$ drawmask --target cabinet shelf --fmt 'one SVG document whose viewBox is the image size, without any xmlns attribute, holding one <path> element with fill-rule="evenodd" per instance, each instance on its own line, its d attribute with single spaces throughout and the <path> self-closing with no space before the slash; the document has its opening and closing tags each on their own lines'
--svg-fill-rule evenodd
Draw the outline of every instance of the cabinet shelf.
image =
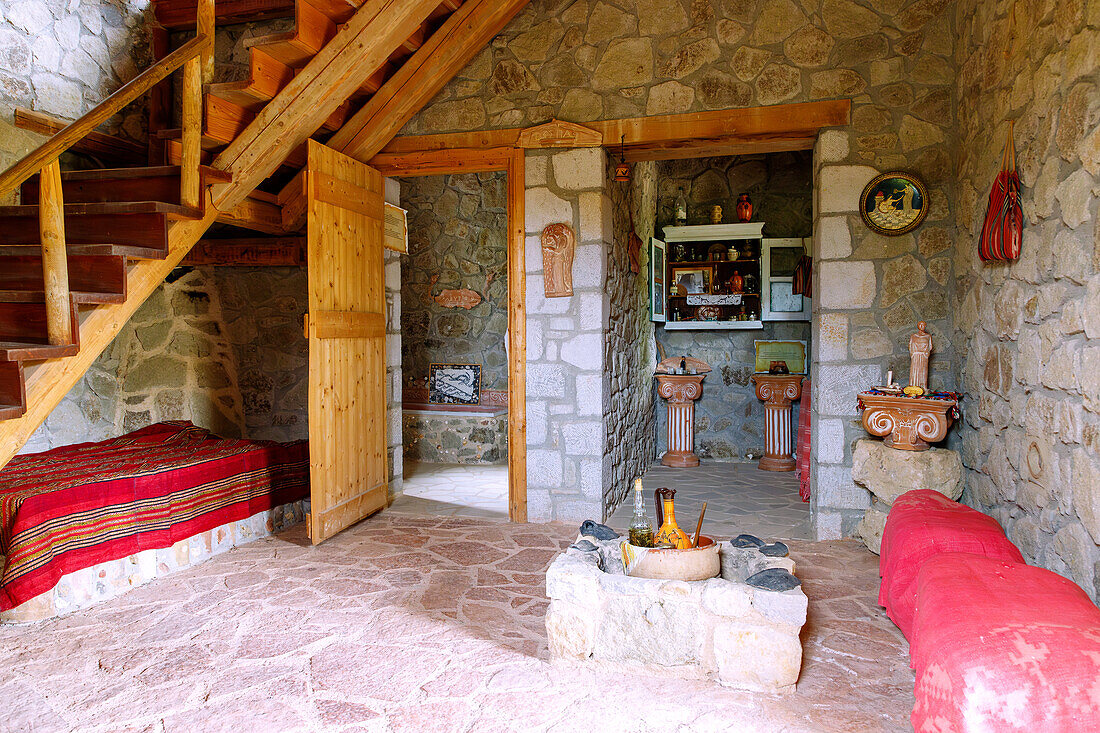
<svg viewBox="0 0 1100 733">
<path fill-rule="evenodd" d="M 750 293 L 743 292 L 739 293 L 734 293 L 731 295 L 740 295 L 743 297 L 755 297 L 759 298 L 761 296 L 757 293 Z M 668 298 L 672 299 L 676 298 L 681 299 L 689 297 L 688 295 L 669 295 Z M 711 294 L 704 294 L 707 295 L 713 295 Z M 695 295 L 700 295 L 698 294 L 692 294 Z M 715 304 L 718 305 L 723 305 L 721 304 Z"/>
<path fill-rule="evenodd" d="M 696 261 L 669 261 L 668 265 L 679 267 L 704 266 L 713 265 L 746 263 L 744 264 L 756 263 L 760 260 L 756 258 L 740 258 L 736 260 L 718 260 Z"/>
<path fill-rule="evenodd" d="M 759 329 L 763 329 L 763 322 L 759 320 L 753 320 L 751 321 L 668 321 L 663 324 L 666 330 L 738 330 Z"/>
</svg>

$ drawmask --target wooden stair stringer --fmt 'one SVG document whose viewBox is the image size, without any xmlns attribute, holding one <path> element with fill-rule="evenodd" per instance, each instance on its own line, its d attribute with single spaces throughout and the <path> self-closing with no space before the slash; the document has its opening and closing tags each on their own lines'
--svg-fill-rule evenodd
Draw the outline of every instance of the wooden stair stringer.
<svg viewBox="0 0 1100 733">
<path fill-rule="evenodd" d="M 123 303 L 98 305 L 89 311 L 80 323 L 80 350 L 74 356 L 42 362 L 26 373 L 26 412 L 22 416 L 0 421 L 0 470 L 6 465 L 87 371 L 143 303 L 163 282 L 214 222 L 219 212 L 207 202 L 205 215 L 200 219 L 175 221 L 168 231 L 169 245 L 167 257 L 162 260 L 138 260 L 129 269 L 127 284 L 127 298 Z"/>
</svg>

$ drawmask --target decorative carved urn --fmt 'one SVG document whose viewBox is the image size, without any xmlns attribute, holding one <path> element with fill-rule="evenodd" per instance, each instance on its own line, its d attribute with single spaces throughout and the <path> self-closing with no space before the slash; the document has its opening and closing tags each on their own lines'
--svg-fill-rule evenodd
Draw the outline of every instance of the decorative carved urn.
<svg viewBox="0 0 1100 733">
<path fill-rule="evenodd" d="M 712 368 L 706 362 L 689 357 L 669 357 L 658 364 L 655 376 L 658 383 L 658 394 L 668 402 L 668 449 L 661 459 L 662 464 L 672 467 L 697 467 L 700 461 L 694 450 L 694 402 L 701 396 L 703 379 Z"/>
<path fill-rule="evenodd" d="M 795 470 L 796 462 L 792 456 L 791 421 L 790 403 L 800 398 L 804 376 L 800 374 L 767 374 L 761 373 L 753 375 L 752 379 L 758 399 L 764 401 L 765 411 L 765 454 L 759 462 L 758 468 L 762 470 L 787 472 Z"/>
</svg>

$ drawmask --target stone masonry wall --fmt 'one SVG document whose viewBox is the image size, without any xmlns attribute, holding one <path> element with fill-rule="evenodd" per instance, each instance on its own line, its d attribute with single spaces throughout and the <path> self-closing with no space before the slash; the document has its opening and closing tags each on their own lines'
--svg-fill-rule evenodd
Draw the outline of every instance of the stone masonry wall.
<svg viewBox="0 0 1100 733">
<path fill-rule="evenodd" d="M 409 213 L 409 266 L 402 281 L 403 376 L 406 386 L 426 388 L 429 363 L 478 363 L 482 365 L 482 390 L 508 390 L 508 370 L 505 346 L 507 326 L 506 174 L 502 172 L 402 178 L 402 205 Z M 474 291 L 482 300 L 471 308 L 440 304 L 436 299 L 444 289 Z"/>
<path fill-rule="evenodd" d="M 149 62 L 148 29 L 152 16 L 150 0 L 0 0 L 0 170 L 5 169 L 42 143 L 46 138 L 14 127 L 13 114 L 14 107 L 23 107 L 74 120 L 140 72 Z M 107 123 L 104 130 L 140 141 L 145 137 L 146 115 L 143 104 L 135 103 Z"/>
<path fill-rule="evenodd" d="M 841 98 L 853 100 L 851 126 L 824 132 L 814 156 L 815 299 L 814 354 L 820 365 L 813 370 L 815 407 L 813 516 L 818 537 L 829 539 L 852 533 L 869 501 L 868 492 L 851 482 L 851 445 L 863 432 L 855 422 L 855 392 L 884 378 L 886 370 L 905 363 L 905 339 L 921 319 L 929 321 L 940 348 L 933 362 L 933 385 L 953 387 L 948 304 L 953 188 L 951 169 L 954 73 L 952 16 L 944 11 L 949 0 L 801 0 L 535 0 L 403 130 L 403 135 L 525 126 L 556 118 L 575 122 Z M 924 226 L 913 235 L 888 239 L 872 236 L 857 216 L 857 198 L 864 184 L 878 172 L 899 168 L 919 173 L 929 188 L 932 208 Z"/>
<path fill-rule="evenodd" d="M 218 267 L 213 270 L 215 283 L 221 297 L 224 325 L 239 371 L 239 381 L 244 411 L 246 434 L 250 439 L 288 441 L 308 438 L 308 343 L 302 331 L 303 317 L 307 310 L 307 290 L 305 267 Z"/>
<path fill-rule="evenodd" d="M 611 202 L 606 190 L 606 159 L 601 148 L 588 148 L 563 151 L 532 151 L 526 156 L 525 191 L 527 347 L 527 440 L 528 516 L 531 521 L 575 521 L 603 516 L 603 490 L 610 473 L 604 455 L 604 333 L 609 324 L 606 285 L 607 257 L 612 241 Z M 546 224 L 569 223 L 578 237 L 572 273 L 574 294 L 569 297 L 545 298 L 540 235 Z"/>
<path fill-rule="evenodd" d="M 801 151 L 792 153 L 720 157 L 664 161 L 658 164 L 659 190 L 657 232 L 674 223 L 674 203 L 682 187 L 688 202 L 688 224 L 709 224 L 711 207 L 721 205 L 725 223 L 736 221 L 735 205 L 739 193 L 749 193 L 754 205 L 753 221 L 765 221 L 765 237 L 809 237 L 812 232 L 812 153 Z M 754 339 L 789 339 L 810 342 L 809 322 L 766 323 L 761 330 L 727 331 L 668 331 L 658 326 L 656 336 L 668 355 L 684 354 L 703 359 L 715 369 L 704 381 L 702 396 L 696 401 L 696 452 L 704 458 L 723 461 L 743 459 L 749 453 L 759 457 L 763 452 L 763 403 L 757 399 L 750 380 L 755 364 Z M 667 451 L 667 410 L 663 399 L 656 406 L 658 456 Z M 793 405 L 793 424 L 797 425 L 799 405 Z"/>
<path fill-rule="evenodd" d="M 1018 6 L 1014 23 L 1012 6 L 980 0 L 963 0 L 956 5 L 958 84 L 956 95 L 959 134 L 955 323 L 955 349 L 966 358 L 957 364 L 960 383 L 967 393 L 962 426 L 962 457 L 968 476 L 964 501 L 996 517 L 1029 561 L 1068 576 L 1096 598 L 1100 598 L 1100 375 L 1100 88 L 1100 4 L 1094 1 L 1069 3 L 1027 2 Z M 1014 135 L 1022 193 L 1024 233 L 1020 260 L 1012 263 L 982 263 L 978 257 L 978 243 L 991 186 L 998 170 L 1009 121 L 1015 121 Z"/>
<path fill-rule="evenodd" d="M 219 291 L 210 268 L 177 268 L 163 285 L 150 296 L 78 383 L 27 442 L 23 452 L 34 452 L 72 443 L 107 439 L 163 420 L 187 420 L 226 437 L 247 437 L 236 353 L 226 332 Z"/>
<path fill-rule="evenodd" d="M 656 212 L 657 166 L 653 161 L 634 165 L 630 183 L 613 181 L 615 160 L 609 162 L 607 187 L 613 209 L 613 240 L 608 254 L 607 291 L 609 303 L 609 322 L 605 338 L 604 416 L 606 441 L 604 452 L 608 475 L 604 483 L 603 500 L 604 517 L 610 516 L 628 495 L 634 479 L 643 475 L 653 459 L 655 438 L 653 368 L 657 362 L 653 323 L 649 319 L 649 260 L 648 245 Z M 629 236 L 635 232 L 643 243 L 637 254 L 638 273 L 630 270 Z"/>
</svg>

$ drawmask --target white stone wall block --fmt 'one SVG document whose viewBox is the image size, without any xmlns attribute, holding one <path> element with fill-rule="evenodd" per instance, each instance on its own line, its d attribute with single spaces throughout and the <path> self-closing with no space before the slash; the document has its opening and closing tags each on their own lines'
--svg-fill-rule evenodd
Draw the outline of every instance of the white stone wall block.
<svg viewBox="0 0 1100 733">
<path fill-rule="evenodd" d="M 604 427 L 602 422 L 579 422 L 566 424 L 562 428 L 562 433 L 565 444 L 565 450 L 567 454 L 577 456 L 602 456 L 604 451 Z"/>
<path fill-rule="evenodd" d="M 555 154 L 552 159 L 554 182 L 559 188 L 572 191 L 603 188 L 606 176 L 606 161 L 602 148 L 578 148 Z"/>
<path fill-rule="evenodd" d="M 599 520 L 603 516 L 600 500 L 586 500 L 579 496 L 574 500 L 565 499 L 559 496 L 554 503 L 554 520 L 572 523 L 580 523 L 587 519 Z"/>
<path fill-rule="evenodd" d="M 839 509 L 853 509 L 866 510 L 870 505 L 870 492 L 854 483 L 852 476 L 851 468 L 846 466 L 822 466 L 818 466 L 814 488 L 818 496 L 817 501 L 819 505 Z"/>
<path fill-rule="evenodd" d="M 549 188 L 542 187 L 527 189 L 525 193 L 525 226 L 527 234 L 541 235 L 542 230 L 548 225 L 554 223 L 565 223 L 572 228 L 574 224 L 574 208 L 571 202 L 561 198 L 552 192 Z"/>
<path fill-rule="evenodd" d="M 877 170 L 869 166 L 855 165 L 840 166 L 836 165 L 825 165 L 818 174 L 819 214 L 825 214 L 843 212 L 859 212 L 859 197 L 866 184 L 878 174 Z"/>
<path fill-rule="evenodd" d="M 574 261 L 573 272 L 573 282 L 574 288 L 604 288 L 606 277 L 605 253 L 603 244 L 577 245 Z"/>
<path fill-rule="evenodd" d="M 526 154 L 524 164 L 524 172 L 525 182 L 527 186 L 545 186 L 548 182 L 548 174 L 550 157 L 545 155 Z"/>
<path fill-rule="evenodd" d="M 548 490 L 536 488 L 529 485 L 527 493 L 527 509 L 528 521 L 533 522 L 548 522 L 553 519 L 552 508 L 552 504 Z"/>
<path fill-rule="evenodd" d="M 820 264 L 818 268 L 819 283 L 815 283 L 815 289 L 819 294 L 819 307 L 825 309 L 860 309 L 872 307 L 878 291 L 874 263 L 870 261 L 828 261 Z"/>
<path fill-rule="evenodd" d="M 536 450 L 529 449 L 527 455 L 527 464 L 528 484 L 535 487 L 550 488 L 559 488 L 562 482 L 563 472 L 562 456 L 559 451 L 542 449 Z"/>
<path fill-rule="evenodd" d="M 524 264 L 526 273 L 530 274 L 543 272 L 543 260 L 541 244 L 541 236 L 537 235 L 527 235 L 525 241 L 525 260 Z"/>
<path fill-rule="evenodd" d="M 590 292 L 584 292 L 576 295 L 579 305 L 579 328 L 583 331 L 590 331 L 603 330 L 607 325 L 610 309 L 608 301 L 609 297 L 606 293 Z"/>
<path fill-rule="evenodd" d="M 526 407 L 526 437 L 528 446 L 540 446 L 546 443 L 548 432 L 548 415 L 546 402 L 541 400 L 528 400 Z"/>
<path fill-rule="evenodd" d="M 823 313 L 817 317 L 818 327 L 813 344 L 817 351 L 819 362 L 842 362 L 848 360 L 848 316 L 843 314 Z"/>
<path fill-rule="evenodd" d="M 818 244 L 818 260 L 841 259 L 851 256 L 852 251 L 852 239 L 846 216 L 825 216 L 818 221 L 816 236 Z"/>
<path fill-rule="evenodd" d="M 580 193 L 579 197 L 580 225 L 578 233 L 578 241 L 584 242 L 601 241 L 612 236 L 612 232 L 610 219 L 611 213 L 611 202 L 609 197 L 598 191 Z"/>
<path fill-rule="evenodd" d="M 771 692 L 784 691 L 793 691 L 801 666 L 802 649 L 798 637 L 767 626 L 752 626 L 730 623 L 717 627 L 714 632 L 713 647 L 720 681 L 740 688 Z"/>
<path fill-rule="evenodd" d="M 822 419 L 817 421 L 816 430 L 818 434 L 817 449 L 817 459 L 820 464 L 844 464 L 845 447 L 844 422 L 838 419 Z"/>
<path fill-rule="evenodd" d="M 582 494 L 587 498 L 597 500 L 601 499 L 604 485 L 603 476 L 603 461 L 597 459 L 593 460 L 582 460 L 580 463 L 580 479 L 579 483 Z"/>
<path fill-rule="evenodd" d="M 822 364 L 818 367 L 817 378 L 814 382 L 814 389 L 818 398 L 816 408 L 818 414 L 824 416 L 857 416 L 856 397 L 858 392 L 881 383 L 883 378 L 883 368 L 878 365 L 844 365 Z"/>
<path fill-rule="evenodd" d="M 561 349 L 561 359 L 566 362 L 580 369 L 591 371 L 599 371 L 603 369 L 604 363 L 604 346 L 602 333 L 591 333 L 578 335 L 564 342 Z"/>
<path fill-rule="evenodd" d="M 545 297 L 544 282 L 542 274 L 529 274 L 526 279 L 526 309 L 529 316 L 561 314 L 568 312 L 572 301 L 572 297 L 555 297 L 549 298 Z"/>
<path fill-rule="evenodd" d="M 585 660 L 592 654 L 595 642 L 597 616 L 590 611 L 588 607 L 557 600 L 552 600 L 547 608 L 545 620 L 551 659 L 562 659 Z"/>
<path fill-rule="evenodd" d="M 770 622 L 789 625 L 794 628 L 795 634 L 805 623 L 807 618 L 808 598 L 801 589 L 793 589 L 788 591 L 780 592 L 756 590 L 753 597 L 753 607 Z"/>
<path fill-rule="evenodd" d="M 576 389 L 577 393 L 576 404 L 579 416 L 597 416 L 603 414 L 603 384 L 604 378 L 602 374 L 581 374 L 576 377 Z"/>
<path fill-rule="evenodd" d="M 849 135 L 847 131 L 830 129 L 822 131 L 817 142 L 817 158 L 824 163 L 837 163 L 844 162 L 849 154 Z"/>
</svg>

